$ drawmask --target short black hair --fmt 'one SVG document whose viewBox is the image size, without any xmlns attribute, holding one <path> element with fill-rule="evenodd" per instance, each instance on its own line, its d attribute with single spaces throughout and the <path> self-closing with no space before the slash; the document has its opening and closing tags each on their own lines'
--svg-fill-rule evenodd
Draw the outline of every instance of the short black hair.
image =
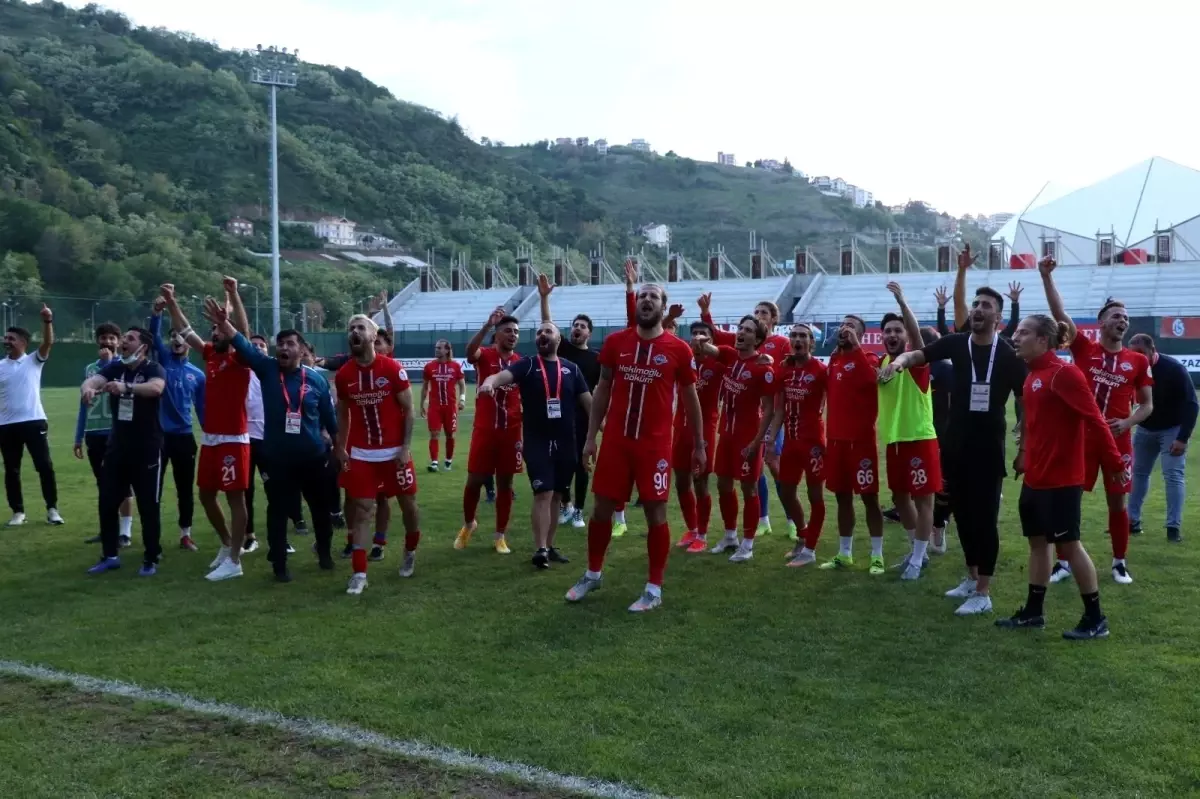
<svg viewBox="0 0 1200 799">
<path fill-rule="evenodd" d="M 249 337 L 249 341 L 260 340 L 264 342 L 264 343 L 268 343 L 268 340 L 263 334 L 255 333 Z"/>
<path fill-rule="evenodd" d="M 1130 338 L 1130 346 L 1139 345 L 1156 352 L 1156 344 L 1154 338 L 1150 334 L 1144 333 L 1138 333 Z"/>
<path fill-rule="evenodd" d="M 519 328 L 519 320 L 516 316 L 510 315 L 504 315 L 497 323 L 495 327 L 498 329 L 500 327 L 509 324 L 516 324 Z"/>
<path fill-rule="evenodd" d="M 866 329 L 866 325 L 864 319 L 858 315 L 852 314 L 846 314 L 843 319 L 851 319 L 855 320 L 861 329 L 861 333 L 865 334 Z"/>
<path fill-rule="evenodd" d="M 111 322 L 104 322 L 97 326 L 94 333 L 94 339 L 97 340 L 102 336 L 107 335 L 111 335 L 121 338 L 121 331 L 119 326 Z"/>
<path fill-rule="evenodd" d="M 710 339 L 715 337 L 715 332 L 712 326 L 708 323 L 701 320 L 697 320 L 690 323 L 689 330 L 690 334 L 694 335 L 698 328 L 706 331 Z"/>
<path fill-rule="evenodd" d="M 1004 298 L 999 292 L 992 288 L 987 286 L 983 286 L 978 289 L 975 294 L 976 298 L 981 295 L 986 296 L 994 300 L 997 304 L 997 308 L 998 312 L 1003 312 L 1004 306 Z"/>
<path fill-rule="evenodd" d="M 307 342 L 303 335 L 298 331 L 294 329 L 283 329 L 276 336 L 276 344 L 277 346 L 283 341 L 289 338 L 296 338 L 299 344 L 303 347 L 307 347 Z"/>
<path fill-rule="evenodd" d="M 390 345 L 394 344 L 393 343 L 393 339 L 391 334 L 384 328 L 380 328 L 377 333 L 377 338 L 381 339 L 385 341 Z"/>
<path fill-rule="evenodd" d="M 137 333 L 139 339 L 142 344 L 148 347 L 152 346 L 153 342 L 153 338 L 147 329 L 137 326 L 130 326 L 126 332 L 133 332 Z"/>
<path fill-rule="evenodd" d="M 738 323 L 739 328 L 744 323 L 749 321 L 754 325 L 756 341 L 756 346 L 761 346 L 765 341 L 767 334 L 767 327 L 752 314 L 743 316 Z"/>
<path fill-rule="evenodd" d="M 590 333 L 594 330 L 593 323 L 592 319 L 588 315 L 584 314 L 579 314 L 572 320 L 572 325 L 576 322 L 581 321 L 585 322 Z"/>
<path fill-rule="evenodd" d="M 1123 301 L 1117 300 L 1109 296 L 1098 313 L 1097 318 L 1098 320 L 1102 320 L 1106 312 L 1112 308 L 1116 307 L 1125 308 Z"/>
<path fill-rule="evenodd" d="M 13 334 L 23 339 L 27 345 L 31 339 L 31 333 L 26 329 L 14 326 L 8 328 L 6 332 Z"/>
<path fill-rule="evenodd" d="M 889 322 L 900 322 L 903 326 L 903 318 L 898 314 L 894 312 L 888 312 L 883 317 L 880 324 L 881 331 Z"/>
</svg>

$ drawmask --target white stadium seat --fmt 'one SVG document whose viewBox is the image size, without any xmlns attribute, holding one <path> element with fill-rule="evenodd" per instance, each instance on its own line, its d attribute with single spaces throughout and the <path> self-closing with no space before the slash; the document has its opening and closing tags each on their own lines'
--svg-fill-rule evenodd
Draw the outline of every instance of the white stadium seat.
<svg viewBox="0 0 1200 799">
<path fill-rule="evenodd" d="M 513 288 L 453 292 L 451 291 L 415 292 L 397 307 L 391 309 L 394 323 L 397 328 L 447 330 L 478 329 L 497 306 L 505 306 L 511 310 L 515 308 L 518 301 L 518 290 Z"/>
</svg>

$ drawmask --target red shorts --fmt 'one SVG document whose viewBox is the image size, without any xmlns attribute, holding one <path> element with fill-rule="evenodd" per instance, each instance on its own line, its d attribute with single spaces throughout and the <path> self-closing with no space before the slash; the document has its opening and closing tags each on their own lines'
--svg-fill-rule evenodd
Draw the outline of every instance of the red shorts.
<svg viewBox="0 0 1200 799">
<path fill-rule="evenodd" d="M 457 430 L 457 421 L 458 409 L 456 404 L 444 407 L 430 402 L 427 413 L 428 430 L 432 433 L 443 432 L 448 436 L 454 435 Z"/>
<path fill-rule="evenodd" d="M 671 469 L 694 474 L 692 459 L 693 460 L 694 441 L 690 429 L 675 428 L 673 436 Z M 716 422 L 705 430 L 706 456 L 706 463 L 703 471 L 699 476 L 706 476 L 712 473 L 714 469 L 716 446 Z"/>
<path fill-rule="evenodd" d="M 671 450 L 670 441 L 648 443 L 628 440 L 618 436 L 602 438 L 592 483 L 593 493 L 619 504 L 630 501 L 632 488 L 636 485 L 639 496 L 643 502 L 655 502 L 668 500 L 671 480 L 669 471 Z"/>
<path fill-rule="evenodd" d="M 858 442 L 830 440 L 826 448 L 825 455 L 825 464 L 826 486 L 830 492 L 837 494 L 877 494 L 879 490 L 878 455 L 876 442 L 872 440 Z"/>
<path fill-rule="evenodd" d="M 734 432 L 721 434 L 717 448 L 715 466 L 715 472 L 718 477 L 729 478 L 740 481 L 757 481 L 762 474 L 764 458 L 763 446 L 756 432 L 752 434 Z M 743 456 L 743 450 L 754 444 L 752 455 L 748 458 Z"/>
<path fill-rule="evenodd" d="M 389 498 L 404 495 L 417 495 L 417 485 L 411 457 L 406 466 L 399 468 L 395 460 L 370 462 L 351 458 L 346 469 L 342 471 L 339 477 L 339 484 L 345 491 L 348 499 L 370 499 Z"/>
<path fill-rule="evenodd" d="M 1085 474 L 1084 489 L 1090 492 L 1094 489 L 1098 474 L 1103 472 L 1105 492 L 1109 494 L 1130 494 L 1132 489 L 1132 470 L 1133 460 L 1132 437 L 1131 432 L 1114 438 L 1120 454 L 1123 466 L 1124 484 L 1122 485 L 1120 473 L 1111 473 L 1101 469 L 1099 449 L 1093 444 L 1093 438 L 1086 439 L 1085 448 Z"/>
<path fill-rule="evenodd" d="M 790 485 L 799 485 L 803 476 L 807 475 L 809 483 L 822 483 L 825 478 L 825 444 L 816 438 L 807 440 L 786 440 L 780 457 L 778 479 L 780 483 Z"/>
<path fill-rule="evenodd" d="M 886 449 L 888 486 L 893 493 L 901 493 L 913 496 L 925 496 L 934 494 L 942 490 L 942 477 L 939 445 L 936 439 L 919 441 L 901 442 L 888 445 Z"/>
<path fill-rule="evenodd" d="M 197 485 L 200 490 L 208 492 L 231 492 L 248 490 L 250 475 L 250 443 L 222 443 L 222 444 L 202 446 L 198 464 Z"/>
<path fill-rule="evenodd" d="M 475 427 L 473 431 L 468 460 L 468 473 L 482 475 L 494 474 L 507 476 L 522 473 L 523 467 L 522 435 L 520 425 L 503 430 Z"/>
</svg>

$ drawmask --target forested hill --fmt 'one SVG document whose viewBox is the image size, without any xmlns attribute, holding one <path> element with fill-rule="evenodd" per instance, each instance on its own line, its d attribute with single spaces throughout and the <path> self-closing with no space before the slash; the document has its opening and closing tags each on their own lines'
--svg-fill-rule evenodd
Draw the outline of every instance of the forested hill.
<svg viewBox="0 0 1200 799">
<path fill-rule="evenodd" d="M 250 279 L 267 267 L 213 228 L 238 208 L 266 203 L 268 139 L 265 91 L 246 82 L 251 57 L 182 34 L 133 27 L 124 16 L 92 6 L 76 11 L 53 1 L 36 4 L 0 0 L 0 284 L 9 292 L 142 299 L 158 283 L 171 277 L 184 295 L 211 289 L 222 270 Z M 456 122 L 395 98 L 354 71 L 303 65 L 298 88 L 280 93 L 281 154 L 280 187 L 284 211 L 347 214 L 419 252 L 469 247 L 474 259 L 487 259 L 526 243 L 539 247 L 574 244 L 584 232 L 606 233 L 605 213 L 580 190 L 539 176 L 466 138 Z M 355 266 L 342 269 L 296 269 L 284 280 L 287 301 L 313 298 L 331 308 L 369 293 L 371 276 Z"/>
</svg>

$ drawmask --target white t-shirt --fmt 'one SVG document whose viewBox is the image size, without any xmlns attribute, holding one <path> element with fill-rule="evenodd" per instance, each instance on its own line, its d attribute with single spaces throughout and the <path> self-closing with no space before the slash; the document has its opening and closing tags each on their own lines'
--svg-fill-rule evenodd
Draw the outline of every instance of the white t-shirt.
<svg viewBox="0 0 1200 799">
<path fill-rule="evenodd" d="M 257 374 L 251 373 L 246 402 L 247 416 L 247 428 L 250 440 L 262 440 L 264 436 L 264 415 L 261 384 Z"/>
<path fill-rule="evenodd" d="M 16 359 L 4 357 L 0 361 L 0 425 L 6 425 L 47 419 L 41 400 L 40 387 L 42 371 L 45 362 L 35 350 Z"/>
</svg>

